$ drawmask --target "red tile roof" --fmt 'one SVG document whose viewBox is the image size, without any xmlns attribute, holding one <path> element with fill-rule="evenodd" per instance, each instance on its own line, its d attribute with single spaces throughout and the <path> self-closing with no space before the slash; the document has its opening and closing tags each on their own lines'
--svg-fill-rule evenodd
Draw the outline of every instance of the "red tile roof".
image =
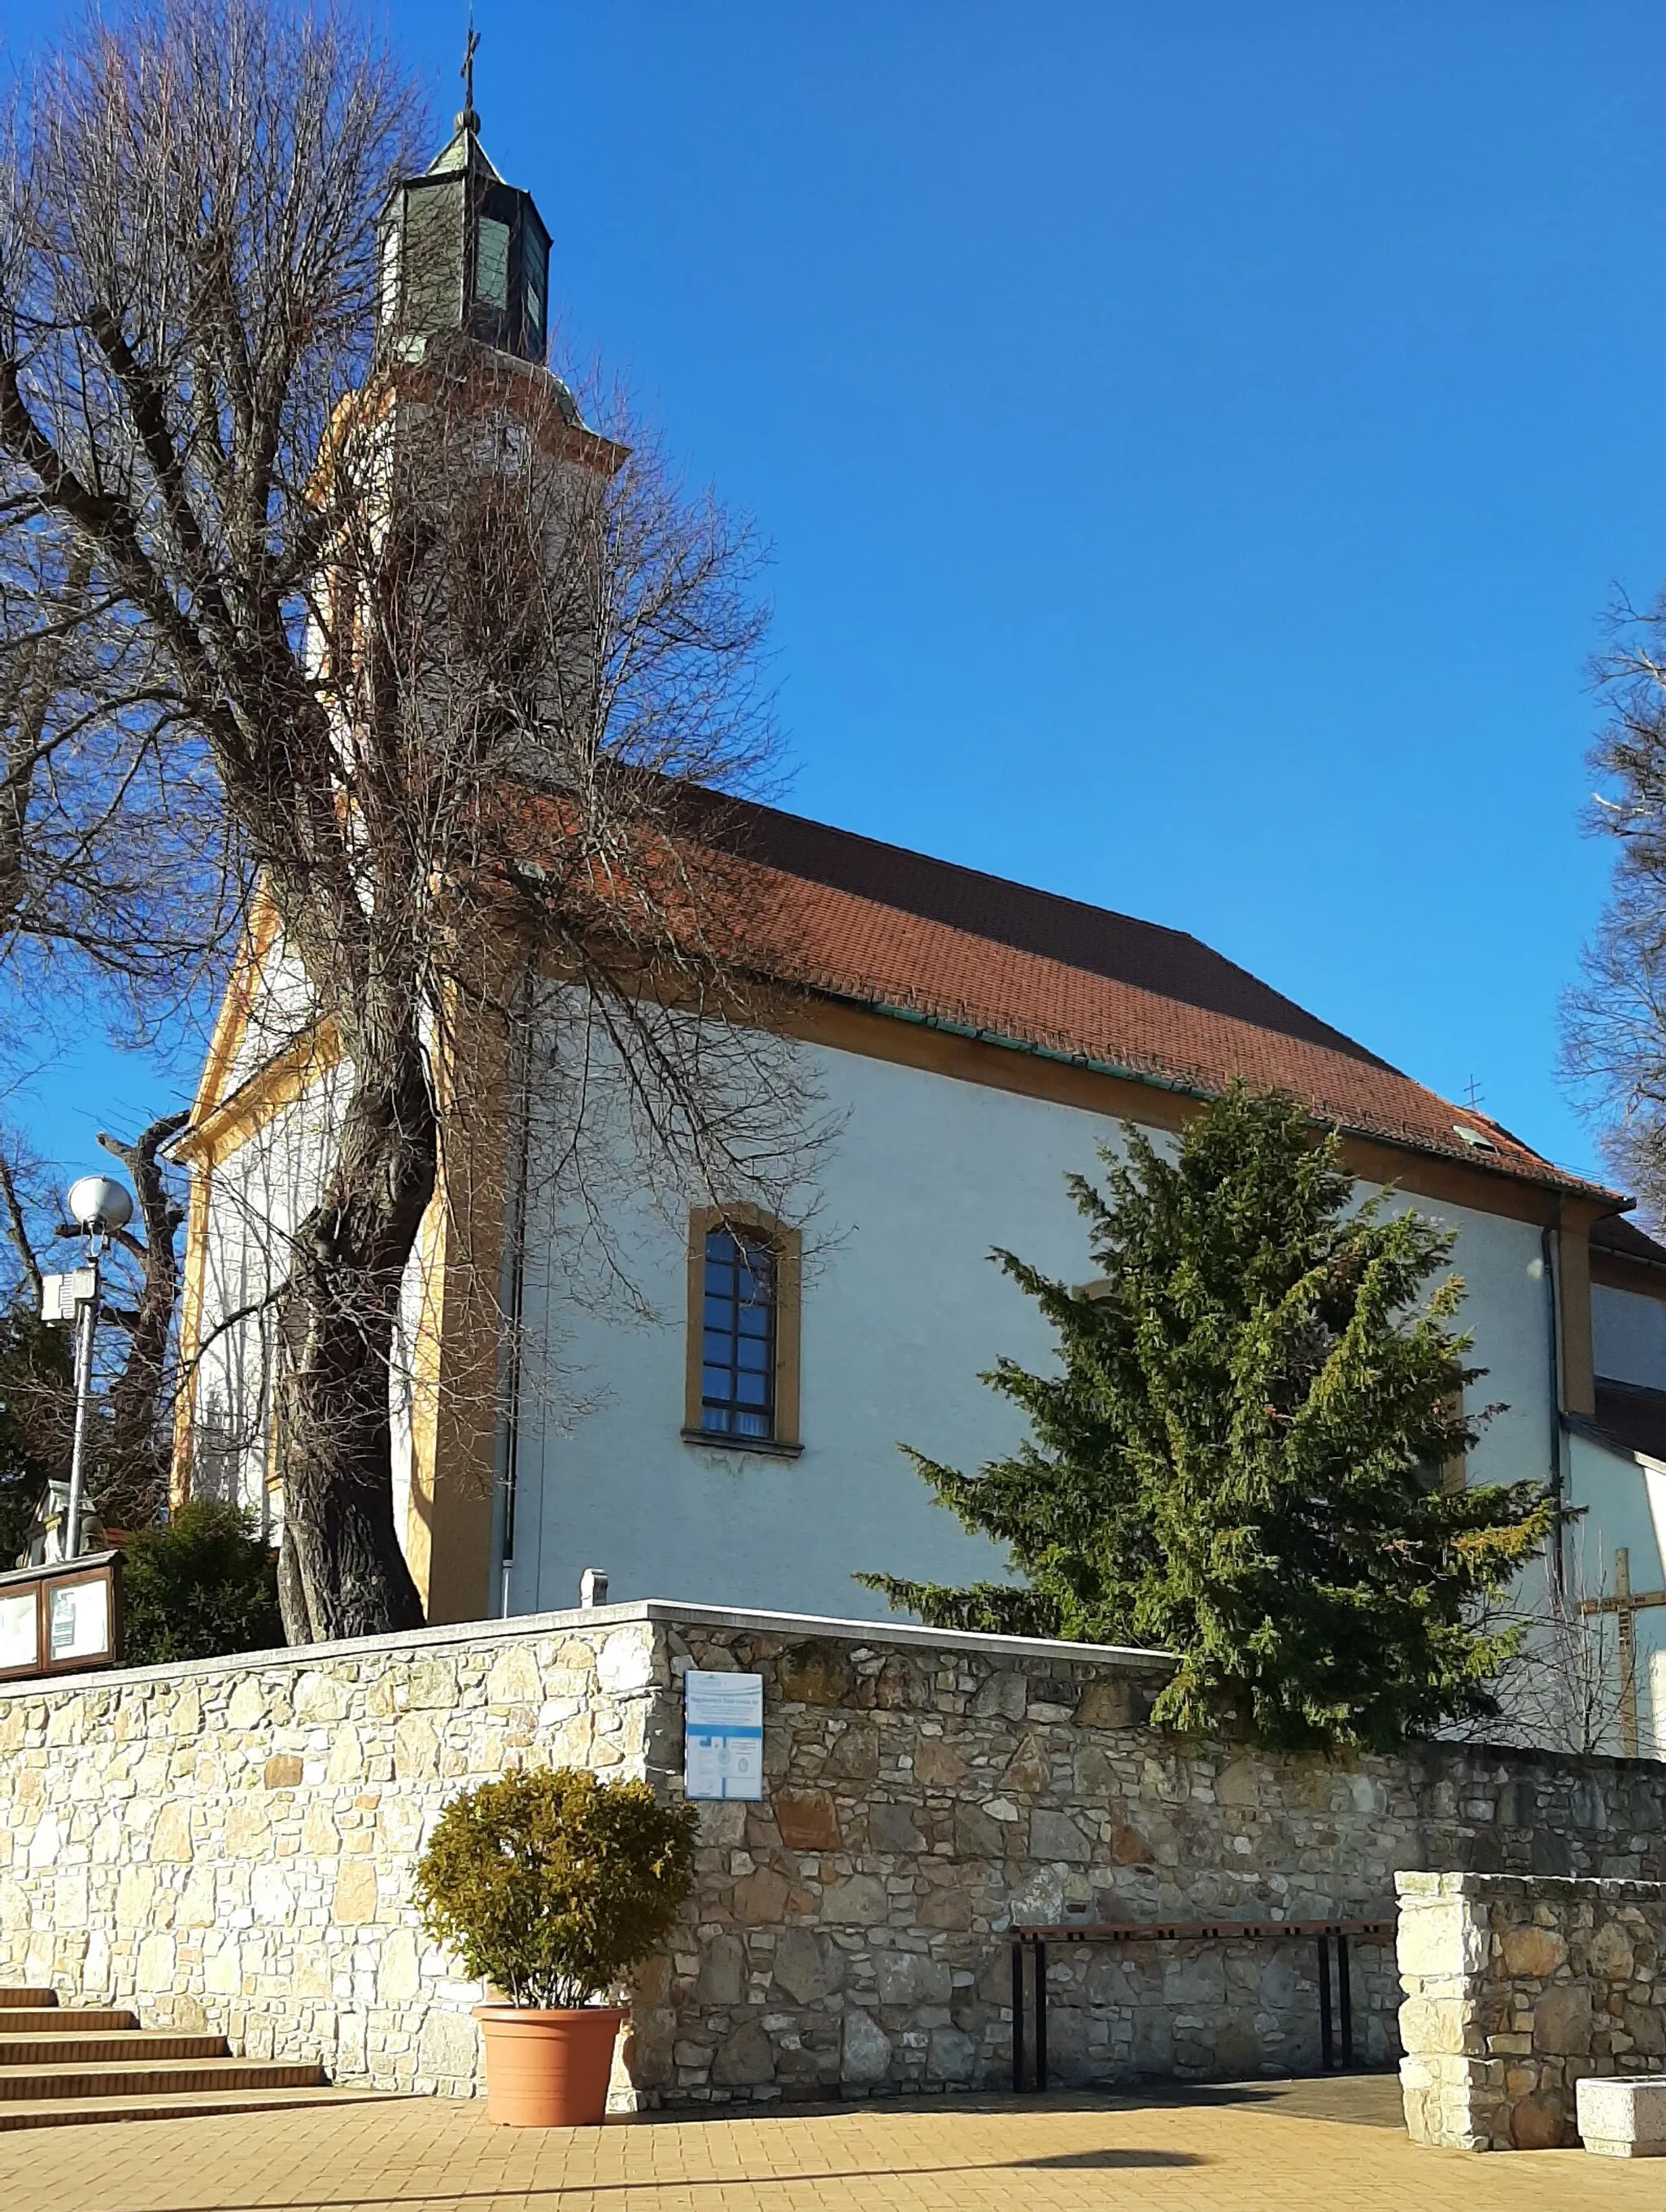
<svg viewBox="0 0 1666 2212">
<path fill-rule="evenodd" d="M 1239 1076 L 1256 1086 L 1280 1087 L 1341 1128 L 1539 1183 L 1614 1196 L 1552 1164 L 1486 1115 L 1452 1105 L 1187 933 L 1158 927 L 745 801 L 701 802 L 704 836 L 761 872 L 748 923 L 766 969 L 828 996 L 1183 1091 L 1210 1096 Z M 1479 1133 L 1492 1146 L 1482 1150 L 1456 1133 L 1460 1126 Z"/>
</svg>

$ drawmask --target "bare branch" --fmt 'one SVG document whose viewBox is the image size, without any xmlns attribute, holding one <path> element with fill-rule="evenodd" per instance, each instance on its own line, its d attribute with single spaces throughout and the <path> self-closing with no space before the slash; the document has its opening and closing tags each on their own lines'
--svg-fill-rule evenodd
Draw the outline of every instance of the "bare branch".
<svg viewBox="0 0 1666 2212">
<path fill-rule="evenodd" d="M 43 1295 L 44 1274 L 29 1233 L 18 1193 L 13 1164 L 3 1150 L 0 1148 L 0 1207 L 3 1208 L 7 1231 L 21 1266 L 37 1308 Z"/>
<path fill-rule="evenodd" d="M 139 0 L 116 30 L 93 21 L 40 76 L 0 173 L 0 641 L 60 638 L 51 709 L 32 744 L 26 849 L 47 857 L 15 910 L 34 945 L 85 945 L 139 965 L 158 944 L 241 918 L 252 876 L 277 923 L 255 976 L 246 1039 L 331 1041 L 286 1123 L 213 1178 L 228 1273 L 192 1382 L 222 1431 L 247 1437 L 244 1480 L 264 1498 L 267 1450 L 281 1464 L 290 1632 L 348 1635 L 415 1624 L 422 1610 L 393 1528 L 391 1430 L 414 1382 L 409 1304 L 424 1222 L 443 1224 L 447 1268 L 487 1349 L 465 1382 L 489 1411 L 512 1332 L 494 1268 L 474 1262 L 520 1200 L 509 1191 L 511 1097 L 548 1123 L 583 1249 L 607 1247 L 611 1191 L 805 1210 L 815 1104 L 780 1022 L 781 981 L 754 975 L 758 884 L 718 833 L 715 793 L 758 787 L 775 754 L 757 538 L 708 494 L 690 496 L 654 441 L 605 392 L 575 397 L 514 338 L 477 332 L 463 305 L 411 325 L 412 299 L 438 300 L 403 231 L 377 235 L 390 185 L 414 168 L 415 102 L 397 69 L 345 17 L 292 15 L 272 0 Z M 175 1219 L 157 1182 L 155 1130 L 123 1157 L 141 1194 L 146 1276 L 126 1370 L 154 1395 Z M 167 822 L 165 888 L 120 868 L 122 836 L 142 821 Z M 616 1248 L 599 1273 L 629 1298 L 629 1265 Z M 523 1085 L 535 1034 L 556 1055 Z"/>
</svg>

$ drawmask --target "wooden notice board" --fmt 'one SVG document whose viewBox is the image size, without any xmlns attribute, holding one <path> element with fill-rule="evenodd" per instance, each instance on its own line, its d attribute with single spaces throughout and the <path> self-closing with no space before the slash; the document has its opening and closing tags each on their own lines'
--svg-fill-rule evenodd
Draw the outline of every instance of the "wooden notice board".
<svg viewBox="0 0 1666 2212">
<path fill-rule="evenodd" d="M 78 1672 L 119 1664 L 122 1656 L 121 1553 L 112 1550 L 0 1574 L 0 1681 Z"/>
</svg>

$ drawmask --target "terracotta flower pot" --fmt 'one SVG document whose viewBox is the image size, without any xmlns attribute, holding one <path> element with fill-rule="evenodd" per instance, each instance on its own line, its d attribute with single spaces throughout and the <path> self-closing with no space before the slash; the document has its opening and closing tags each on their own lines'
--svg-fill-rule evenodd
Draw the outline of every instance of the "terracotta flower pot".
<svg viewBox="0 0 1666 2212">
<path fill-rule="evenodd" d="M 614 2048 L 625 2013 L 622 2008 L 599 2006 L 571 2009 L 538 2009 L 505 2005 L 483 2005 L 474 2008 L 484 2039 L 489 2118 L 501 2124 L 527 2127 L 599 2125 L 605 2118 Z"/>
</svg>

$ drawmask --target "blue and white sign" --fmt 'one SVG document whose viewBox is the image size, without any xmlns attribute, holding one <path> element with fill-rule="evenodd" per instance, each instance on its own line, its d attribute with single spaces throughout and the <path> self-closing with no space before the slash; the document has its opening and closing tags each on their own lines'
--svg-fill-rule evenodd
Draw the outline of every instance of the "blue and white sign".
<svg viewBox="0 0 1666 2212">
<path fill-rule="evenodd" d="M 763 1677 L 757 1674 L 690 1670 L 685 1675 L 685 1794 L 691 1799 L 763 1799 Z"/>
</svg>

